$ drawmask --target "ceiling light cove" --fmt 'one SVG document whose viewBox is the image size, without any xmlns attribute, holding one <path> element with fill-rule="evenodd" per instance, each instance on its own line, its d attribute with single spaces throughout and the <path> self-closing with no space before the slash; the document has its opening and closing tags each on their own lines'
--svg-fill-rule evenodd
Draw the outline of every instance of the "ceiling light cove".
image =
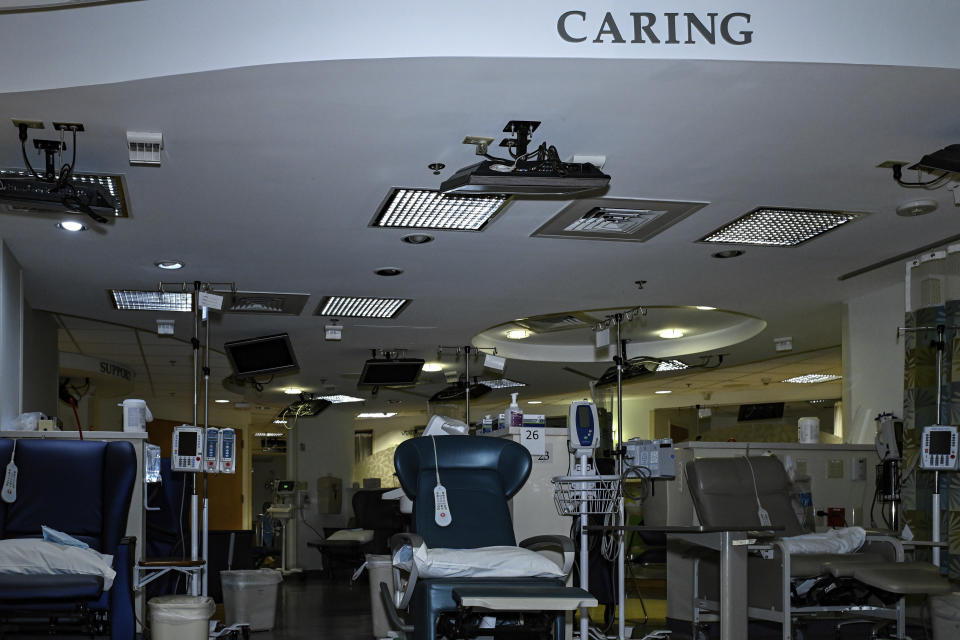
<svg viewBox="0 0 960 640">
<path fill-rule="evenodd" d="M 183 262 L 179 260 L 159 260 L 154 263 L 157 268 L 164 270 L 179 270 L 185 266 Z"/>
<path fill-rule="evenodd" d="M 665 339 L 676 339 L 681 338 L 686 334 L 683 330 L 675 328 L 667 328 L 669 329 L 664 329 L 658 332 L 658 336 Z"/>
<path fill-rule="evenodd" d="M 841 375 L 829 374 L 804 374 L 783 380 L 784 383 L 807 384 L 814 384 L 835 381 L 841 379 Z"/>
<path fill-rule="evenodd" d="M 397 412 L 366 412 L 360 413 L 356 416 L 359 419 L 381 419 L 390 418 L 397 415 Z"/>
<path fill-rule="evenodd" d="M 528 338 L 533 333 L 528 330 L 524 329 L 510 329 L 505 332 L 506 338 L 513 340 L 520 340 Z"/>
<path fill-rule="evenodd" d="M 665 395 L 670 394 L 673 392 L 670 390 L 657 390 L 653 393 L 660 395 Z"/>
</svg>

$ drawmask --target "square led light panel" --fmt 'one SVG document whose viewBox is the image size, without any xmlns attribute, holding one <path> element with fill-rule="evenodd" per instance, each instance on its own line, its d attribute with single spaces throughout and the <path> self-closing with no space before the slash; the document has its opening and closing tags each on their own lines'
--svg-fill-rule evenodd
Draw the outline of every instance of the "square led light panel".
<svg viewBox="0 0 960 640">
<path fill-rule="evenodd" d="M 819 235 L 860 218 L 864 214 L 851 212 L 760 207 L 742 216 L 702 238 L 701 242 L 771 246 L 797 246 Z"/>
<path fill-rule="evenodd" d="M 394 188 L 381 206 L 371 226 L 390 228 L 430 229 L 447 230 L 480 231 L 500 210 L 509 198 L 501 194 L 482 194 L 474 195 L 444 194 L 435 190 L 398 188 Z"/>
</svg>

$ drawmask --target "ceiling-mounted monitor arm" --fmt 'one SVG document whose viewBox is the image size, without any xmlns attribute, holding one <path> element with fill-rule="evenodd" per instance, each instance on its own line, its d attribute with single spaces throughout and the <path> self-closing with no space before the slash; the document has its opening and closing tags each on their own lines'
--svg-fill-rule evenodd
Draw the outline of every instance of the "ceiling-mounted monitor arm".
<svg viewBox="0 0 960 640">
<path fill-rule="evenodd" d="M 504 128 L 502 132 L 514 134 L 515 138 L 505 138 L 500 142 L 500 146 L 509 148 L 512 156 L 516 158 L 524 156 L 528 153 L 528 149 L 533 133 L 541 123 L 540 121 L 532 121 L 510 120 Z"/>
</svg>

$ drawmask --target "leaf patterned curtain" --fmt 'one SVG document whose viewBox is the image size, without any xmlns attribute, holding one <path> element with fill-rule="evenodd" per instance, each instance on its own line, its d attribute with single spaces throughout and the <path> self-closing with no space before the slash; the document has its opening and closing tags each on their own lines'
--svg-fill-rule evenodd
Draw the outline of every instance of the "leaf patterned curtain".
<svg viewBox="0 0 960 640">
<path fill-rule="evenodd" d="M 943 359 L 943 380 L 937 381 L 936 354 L 936 328 L 905 332 L 904 429 L 904 465 L 915 458 L 919 448 L 921 431 L 924 426 L 936 424 L 936 402 L 937 384 L 942 385 L 941 406 L 941 419 L 943 424 L 960 425 L 960 300 L 948 300 L 945 305 L 920 308 L 906 314 L 906 328 L 945 326 L 945 349 Z M 941 570 L 953 580 L 960 579 L 960 472 L 940 473 L 941 513 L 936 516 L 940 518 L 941 540 L 949 540 L 950 546 L 941 551 Z M 932 500 L 934 473 L 917 470 L 904 480 L 901 509 L 917 540 L 931 540 Z M 918 559 L 930 560 L 930 551 L 918 551 Z"/>
</svg>

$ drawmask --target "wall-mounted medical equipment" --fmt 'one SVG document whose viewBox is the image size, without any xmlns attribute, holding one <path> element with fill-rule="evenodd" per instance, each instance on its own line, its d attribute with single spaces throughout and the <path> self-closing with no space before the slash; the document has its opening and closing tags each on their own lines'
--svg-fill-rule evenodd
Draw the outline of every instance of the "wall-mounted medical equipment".
<svg viewBox="0 0 960 640">
<path fill-rule="evenodd" d="M 219 473 L 219 450 L 220 430 L 212 427 L 204 428 L 204 471 L 208 473 Z"/>
<path fill-rule="evenodd" d="M 957 469 L 958 454 L 960 454 L 958 447 L 958 430 L 957 426 L 941 425 L 924 426 L 921 438 L 921 449 L 920 468 L 924 470 L 952 471 Z"/>
<path fill-rule="evenodd" d="M 587 400 L 571 402 L 568 415 L 569 449 L 576 457 L 590 456 L 599 445 L 599 418 L 596 404 Z"/>
<path fill-rule="evenodd" d="M 171 467 L 172 471 L 189 472 L 199 472 L 203 470 L 204 447 L 204 433 L 201 427 L 186 425 L 174 427 L 171 460 Z"/>
<path fill-rule="evenodd" d="M 219 472 L 224 473 L 231 474 L 236 472 L 236 433 L 234 429 L 230 428 L 220 429 L 219 440 L 218 458 L 219 462 Z"/>
<path fill-rule="evenodd" d="M 625 443 L 625 461 L 628 467 L 637 468 L 644 477 L 653 478 L 674 478 L 676 474 L 675 454 L 672 439 L 666 438 L 651 440 L 646 440 L 638 438 L 632 438 Z"/>
</svg>

